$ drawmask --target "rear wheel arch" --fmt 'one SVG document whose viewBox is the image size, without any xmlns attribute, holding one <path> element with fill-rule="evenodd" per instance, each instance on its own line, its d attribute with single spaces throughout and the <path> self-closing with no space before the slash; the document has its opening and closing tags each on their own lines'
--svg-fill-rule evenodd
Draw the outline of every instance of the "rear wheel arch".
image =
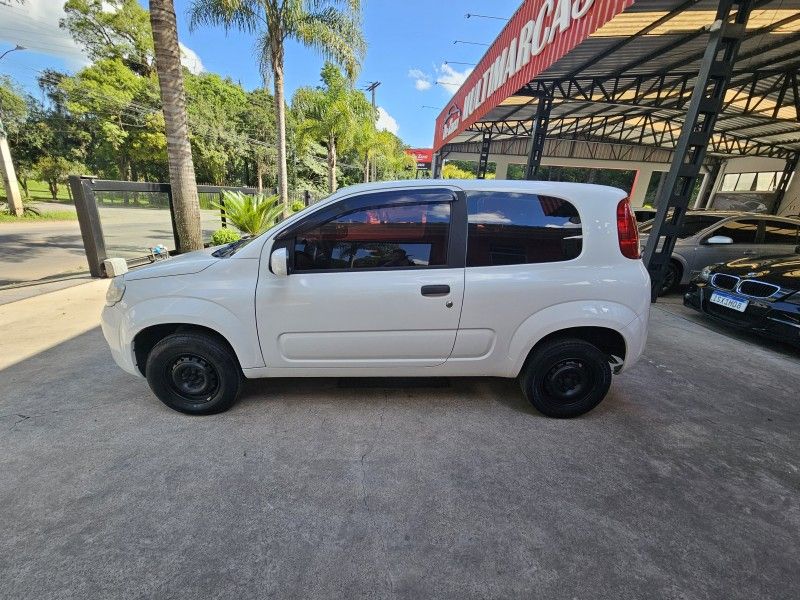
<svg viewBox="0 0 800 600">
<path fill-rule="evenodd" d="M 606 354 L 609 358 L 609 362 L 613 362 L 615 357 L 624 362 L 627 352 L 627 344 L 623 335 L 614 328 L 600 326 L 580 326 L 560 329 L 552 332 L 540 338 L 530 349 L 518 373 L 522 374 L 538 349 L 549 345 L 553 342 L 563 340 L 580 340 L 590 343 Z"/>
</svg>

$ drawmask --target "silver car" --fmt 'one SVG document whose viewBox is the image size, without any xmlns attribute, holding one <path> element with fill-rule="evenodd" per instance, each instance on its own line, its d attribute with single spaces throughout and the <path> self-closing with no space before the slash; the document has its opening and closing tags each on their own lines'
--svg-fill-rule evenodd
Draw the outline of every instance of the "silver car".
<svg viewBox="0 0 800 600">
<path fill-rule="evenodd" d="M 706 266 L 749 256 L 755 257 L 782 254 L 792 254 L 799 243 L 800 220 L 752 213 L 721 211 L 688 211 L 678 238 L 661 292 L 665 293 L 687 283 Z M 641 244 L 644 249 L 655 220 L 651 220 L 640 225 Z"/>
</svg>

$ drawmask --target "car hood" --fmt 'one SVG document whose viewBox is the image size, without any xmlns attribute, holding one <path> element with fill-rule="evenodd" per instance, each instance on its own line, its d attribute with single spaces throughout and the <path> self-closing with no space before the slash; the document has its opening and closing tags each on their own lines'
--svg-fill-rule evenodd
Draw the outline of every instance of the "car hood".
<svg viewBox="0 0 800 600">
<path fill-rule="evenodd" d="M 132 281 L 160 277 L 180 275 L 188 275 L 200 272 L 220 260 L 210 254 L 218 248 L 214 247 L 184 254 L 129 271 L 125 276 L 125 281 Z"/>
<path fill-rule="evenodd" d="M 782 287 L 787 289 L 800 290 L 800 254 L 761 257 L 757 259 L 753 258 L 741 258 L 724 264 L 716 268 L 714 272 L 724 272 L 744 278 L 759 279 Z"/>
</svg>

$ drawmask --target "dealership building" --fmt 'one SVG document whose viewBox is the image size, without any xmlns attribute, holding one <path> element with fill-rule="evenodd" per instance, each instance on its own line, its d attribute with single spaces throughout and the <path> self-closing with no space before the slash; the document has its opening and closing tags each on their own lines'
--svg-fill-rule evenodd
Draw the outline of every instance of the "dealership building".
<svg viewBox="0 0 800 600">
<path fill-rule="evenodd" d="M 671 238 L 686 208 L 739 208 L 787 215 L 800 213 L 800 177 L 793 177 L 800 155 L 800 95 L 798 77 L 800 50 L 800 2 L 788 0 L 734 1 L 724 0 L 525 0 L 435 121 L 433 169 L 437 176 L 447 160 L 475 160 L 480 178 L 494 162 L 496 178 L 510 177 L 510 165 L 519 178 L 535 179 L 544 166 L 634 170 L 631 204 L 642 205 L 648 190 L 664 213 L 657 221 L 664 239 Z M 668 259 L 668 253 L 659 259 L 648 255 L 650 266 Z"/>
</svg>

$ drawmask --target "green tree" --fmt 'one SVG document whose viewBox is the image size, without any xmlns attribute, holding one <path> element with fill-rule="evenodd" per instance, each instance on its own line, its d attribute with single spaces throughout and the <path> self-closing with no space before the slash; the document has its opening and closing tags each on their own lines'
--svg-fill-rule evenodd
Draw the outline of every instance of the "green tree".
<svg viewBox="0 0 800 600">
<path fill-rule="evenodd" d="M 256 49 L 263 77 L 273 79 L 277 138 L 277 162 L 279 195 L 285 214 L 289 215 L 286 130 L 286 113 L 284 87 L 284 57 L 286 41 L 292 39 L 315 50 L 344 67 L 349 77 L 354 80 L 364 54 L 365 46 L 360 26 L 361 0 L 194 0 L 190 9 L 190 20 L 193 26 L 207 24 L 239 29 L 257 35 Z"/>
<path fill-rule="evenodd" d="M 255 166 L 256 176 L 256 183 L 259 193 L 263 190 L 265 178 L 271 182 L 277 183 L 277 156 L 276 141 L 277 143 L 274 98 L 266 89 L 256 89 L 248 94 L 247 106 L 243 115 L 243 129 L 250 139 L 250 157 Z"/>
<path fill-rule="evenodd" d="M 302 118 L 298 124 L 298 136 L 301 146 L 307 138 L 321 142 L 327 148 L 328 192 L 333 193 L 337 187 L 337 176 L 336 172 L 338 151 L 350 148 L 355 143 L 357 132 L 366 128 L 365 123 L 374 123 L 375 115 L 371 105 L 362 92 L 354 90 L 338 68 L 327 62 L 322 70 L 322 79 L 324 87 L 298 89 L 294 96 L 292 106 Z"/>
<path fill-rule="evenodd" d="M 150 19 L 153 36 L 156 66 L 161 96 L 167 142 L 167 153 L 170 177 L 171 191 L 179 250 L 184 251 L 203 249 L 203 243 L 200 219 L 200 210 L 189 133 L 180 51 L 178 40 L 176 19 L 172 0 L 150 0 Z"/>
<path fill-rule="evenodd" d="M 68 176 L 81 174 L 84 168 L 80 163 L 71 161 L 62 156 L 50 156 L 41 156 L 34 166 L 34 172 L 38 179 L 45 181 L 47 184 L 53 200 L 58 200 L 59 185 L 66 183 Z"/>
<path fill-rule="evenodd" d="M 152 73 L 153 51 L 153 41 L 150 30 L 148 12 L 135 0 L 68 0 L 64 5 L 65 18 L 60 20 L 60 27 L 69 31 L 75 41 L 82 46 L 93 61 L 108 59 L 119 60 L 134 72 L 147 77 Z"/>
</svg>

